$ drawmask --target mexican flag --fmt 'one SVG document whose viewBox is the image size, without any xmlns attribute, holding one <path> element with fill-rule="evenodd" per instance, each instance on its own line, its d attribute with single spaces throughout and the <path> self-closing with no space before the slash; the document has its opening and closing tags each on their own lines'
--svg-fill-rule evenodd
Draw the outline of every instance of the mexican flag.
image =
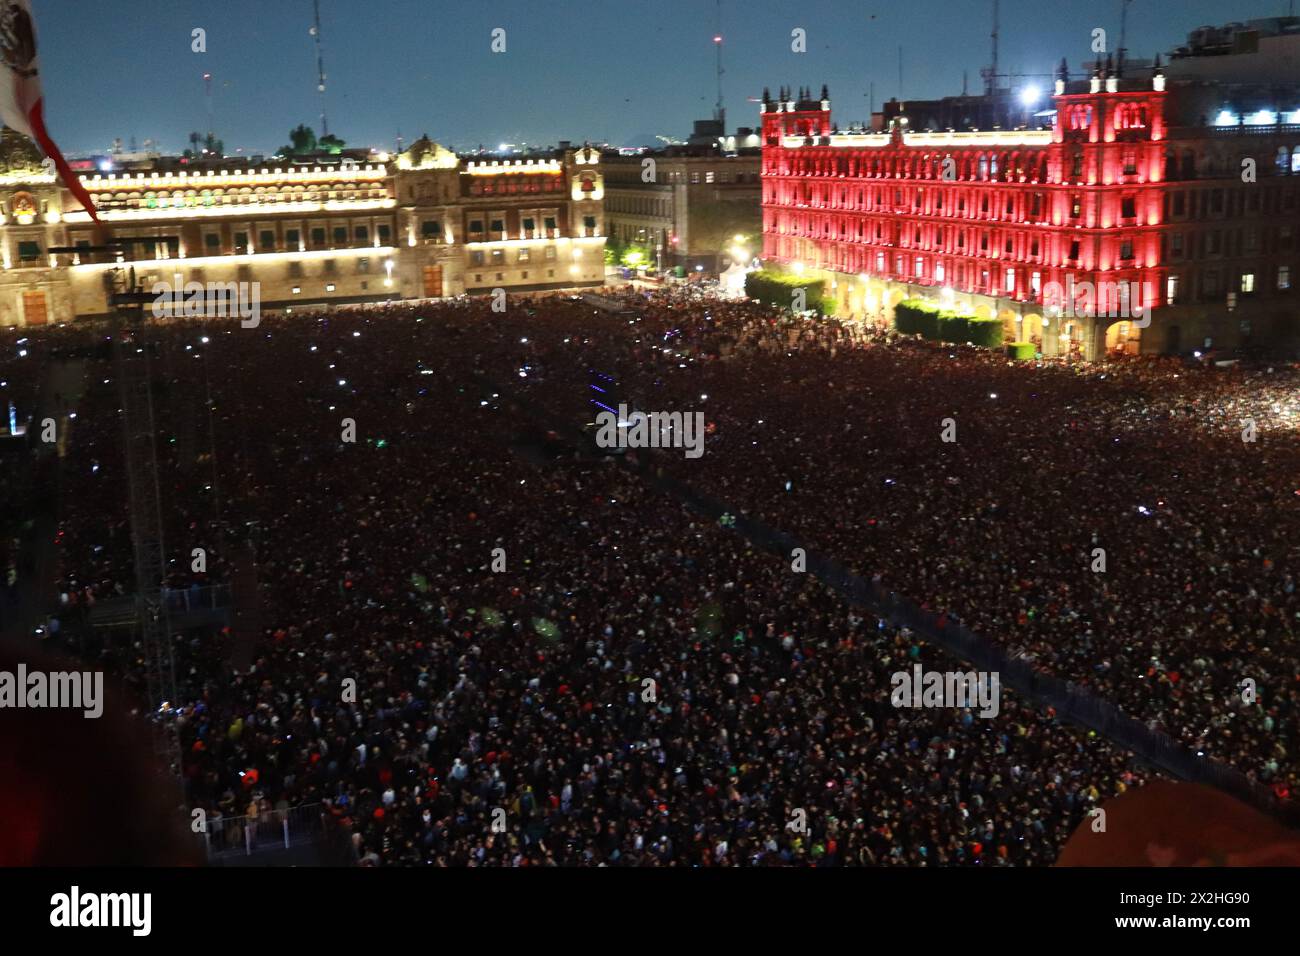
<svg viewBox="0 0 1300 956">
<path fill-rule="evenodd" d="M 94 221 L 99 221 L 92 201 L 45 128 L 35 30 L 28 0 L 0 0 L 0 121 L 36 142 L 46 156 L 52 160 L 63 183 L 80 202 Z"/>
</svg>

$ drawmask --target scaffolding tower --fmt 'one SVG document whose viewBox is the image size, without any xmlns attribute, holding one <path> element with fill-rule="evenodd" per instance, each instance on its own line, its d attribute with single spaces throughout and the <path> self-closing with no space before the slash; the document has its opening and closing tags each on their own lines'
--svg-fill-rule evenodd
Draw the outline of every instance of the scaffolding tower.
<svg viewBox="0 0 1300 956">
<path fill-rule="evenodd" d="M 152 727 L 156 755 L 178 781 L 181 776 L 180 750 L 174 711 L 177 695 L 169 612 L 163 593 L 166 562 L 156 447 L 152 363 L 156 346 L 148 337 L 143 304 L 156 298 L 137 287 L 133 268 L 108 270 L 106 274 L 113 311 L 113 339 L 123 427 L 123 449 L 128 481 L 136 583 L 136 627 L 144 659 L 148 716 Z"/>
</svg>

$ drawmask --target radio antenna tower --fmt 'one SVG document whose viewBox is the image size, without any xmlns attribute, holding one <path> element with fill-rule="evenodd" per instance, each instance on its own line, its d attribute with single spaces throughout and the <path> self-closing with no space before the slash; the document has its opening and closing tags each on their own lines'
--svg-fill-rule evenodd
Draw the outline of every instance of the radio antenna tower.
<svg viewBox="0 0 1300 956">
<path fill-rule="evenodd" d="M 213 107 L 211 82 L 212 78 L 211 74 L 206 72 L 202 75 L 205 87 L 205 102 L 207 117 L 207 133 L 210 138 L 213 134 Z"/>
<path fill-rule="evenodd" d="M 990 65 L 981 71 L 985 79 L 985 85 L 986 95 L 992 95 L 996 91 L 999 72 L 999 0 L 993 0 L 993 13 L 991 39 L 992 43 L 992 57 Z"/>
<path fill-rule="evenodd" d="M 1131 0 L 1121 0 L 1121 22 L 1119 46 L 1118 51 L 1116 75 L 1123 77 L 1124 63 L 1127 51 L 1126 44 L 1126 39 L 1128 8 Z"/>
<path fill-rule="evenodd" d="M 721 0 L 717 0 L 717 30 L 713 38 L 716 50 L 716 65 L 717 99 L 715 107 L 715 118 L 722 126 L 722 132 L 725 136 L 725 113 L 723 100 L 722 81 L 724 70 L 722 64 L 722 48 L 723 38 L 721 30 L 722 16 L 722 5 Z"/>
<path fill-rule="evenodd" d="M 323 57 L 321 44 L 320 9 L 319 0 L 313 0 L 314 12 L 314 24 L 310 31 L 314 39 L 316 52 L 318 75 L 318 82 L 317 87 L 320 98 L 321 136 L 328 135 L 328 129 L 325 106 L 326 76 L 323 65 Z"/>
</svg>

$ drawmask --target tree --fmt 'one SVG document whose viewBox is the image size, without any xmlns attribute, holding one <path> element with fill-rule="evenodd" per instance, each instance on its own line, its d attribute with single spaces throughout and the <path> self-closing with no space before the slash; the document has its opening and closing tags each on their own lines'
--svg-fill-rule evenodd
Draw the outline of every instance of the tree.
<svg viewBox="0 0 1300 956">
<path fill-rule="evenodd" d="M 340 154 L 345 145 L 345 141 L 333 134 L 326 134 L 320 138 L 317 144 L 318 148 L 327 151 L 332 155 L 336 155 Z"/>
<path fill-rule="evenodd" d="M 318 150 L 318 142 L 313 129 L 304 124 L 300 124 L 289 133 L 291 144 L 281 147 L 279 154 L 285 156 L 298 156 L 310 154 Z"/>
<path fill-rule="evenodd" d="M 618 239 L 612 236 L 606 238 L 604 249 L 604 257 L 606 266 L 614 266 L 619 264 L 624 248 L 623 243 Z"/>
<path fill-rule="evenodd" d="M 627 244 L 620 254 L 619 264 L 634 269 L 640 268 L 651 264 L 651 257 L 649 248 L 644 244 L 636 242 Z"/>
</svg>

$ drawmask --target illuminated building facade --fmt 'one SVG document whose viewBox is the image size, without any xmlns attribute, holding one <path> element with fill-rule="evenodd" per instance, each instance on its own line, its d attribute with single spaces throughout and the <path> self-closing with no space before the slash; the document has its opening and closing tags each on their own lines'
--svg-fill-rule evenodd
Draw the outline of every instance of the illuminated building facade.
<svg viewBox="0 0 1300 956">
<path fill-rule="evenodd" d="M 189 168 L 161 162 L 151 169 L 85 174 L 80 178 L 94 200 L 106 230 L 98 238 L 86 212 L 38 161 L 8 138 L 0 175 L 0 325 L 34 325 L 108 313 L 108 272 L 131 267 L 147 292 L 157 282 L 258 282 L 262 310 L 440 297 L 501 289 L 512 292 L 603 285 L 603 181 L 598 150 L 566 148 L 544 156 L 491 160 L 464 160 L 424 137 L 399 156 L 331 157 L 308 163 L 217 161 Z M 90 250 L 109 237 L 142 239 L 116 255 Z"/>
<path fill-rule="evenodd" d="M 825 281 L 839 314 L 889 318 L 898 301 L 919 296 L 970 314 L 1001 318 L 1006 341 L 1033 341 L 1042 353 L 1095 359 L 1111 352 L 1172 352 L 1257 341 L 1296 346 L 1300 337 L 1292 292 L 1300 167 L 1300 115 L 1261 105 L 1280 91 L 1241 87 L 1228 94 L 1239 99 L 1231 124 L 1190 114 L 1204 107 L 1205 85 L 1171 90 L 1158 60 L 1141 76 L 1120 78 L 1114 68 L 1098 64 L 1087 81 L 1070 81 L 1064 65 L 1058 72 L 1047 127 L 992 131 L 912 129 L 905 113 L 891 119 L 887 131 L 840 132 L 832 126 L 829 96 L 764 94 L 762 110 L 764 257 Z M 1300 109 L 1300 88 L 1284 94 Z"/>
<path fill-rule="evenodd" d="M 633 156 L 605 155 L 608 194 L 605 205 L 611 237 L 621 243 L 645 245 L 650 264 L 713 272 L 726 267 L 730 260 L 723 251 L 735 245 L 734 235 L 757 236 L 760 223 L 760 156 L 757 148 L 729 156 L 716 146 L 674 146 Z"/>
</svg>

